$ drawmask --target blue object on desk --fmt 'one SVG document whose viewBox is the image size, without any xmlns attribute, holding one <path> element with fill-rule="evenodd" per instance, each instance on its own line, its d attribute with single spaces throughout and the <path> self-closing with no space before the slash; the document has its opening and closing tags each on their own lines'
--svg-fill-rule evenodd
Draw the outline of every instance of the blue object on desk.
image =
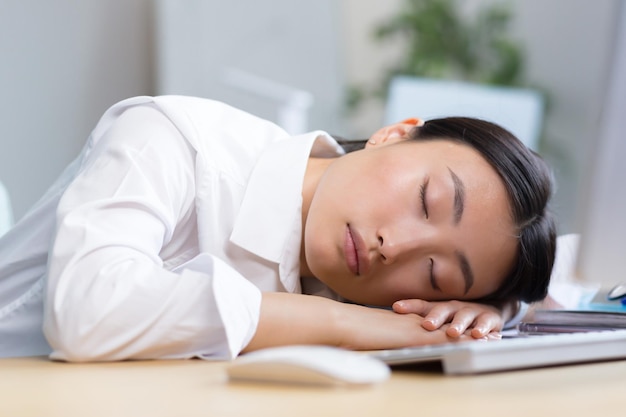
<svg viewBox="0 0 626 417">
<path fill-rule="evenodd" d="M 614 312 L 626 315 L 626 284 L 622 284 L 614 287 L 609 291 L 600 291 L 590 300 L 579 305 L 578 310 L 586 311 L 605 312 Z"/>
<path fill-rule="evenodd" d="M 607 299 L 611 301 L 615 301 L 618 300 L 620 301 L 622 305 L 626 305 L 626 284 L 618 284 L 610 290 L 607 294 Z"/>
</svg>

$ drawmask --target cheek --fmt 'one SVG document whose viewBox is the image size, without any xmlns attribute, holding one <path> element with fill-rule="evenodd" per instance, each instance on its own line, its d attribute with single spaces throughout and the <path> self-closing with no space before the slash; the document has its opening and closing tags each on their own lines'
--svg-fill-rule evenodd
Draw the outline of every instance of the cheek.
<svg viewBox="0 0 626 417">
<path fill-rule="evenodd" d="M 412 263 L 405 263 L 391 266 L 387 266 L 376 273 L 372 275 L 372 286 L 371 291 L 378 294 L 382 298 L 388 301 L 394 302 L 401 299 L 420 298 L 433 298 L 432 290 L 429 286 L 428 280 L 419 268 L 418 264 Z"/>
<path fill-rule="evenodd" d="M 324 226 L 328 227 L 326 223 L 317 224 L 314 218 L 310 218 L 305 225 L 303 241 L 305 251 L 305 255 L 310 267 L 311 267 L 313 263 L 319 263 L 328 258 L 330 255 L 332 249 L 330 231 Z"/>
</svg>

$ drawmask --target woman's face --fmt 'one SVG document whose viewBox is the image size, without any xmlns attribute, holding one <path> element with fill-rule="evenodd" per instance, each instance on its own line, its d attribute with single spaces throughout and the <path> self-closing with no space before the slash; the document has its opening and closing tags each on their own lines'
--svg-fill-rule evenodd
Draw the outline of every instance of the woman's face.
<svg viewBox="0 0 626 417">
<path fill-rule="evenodd" d="M 474 299 L 486 296 L 497 290 L 512 267 L 517 247 L 517 242 L 505 188 L 495 170 L 474 150 L 468 146 L 449 141 L 400 141 L 394 144 L 378 140 L 378 144 L 336 159 L 325 171 L 312 198 L 305 225 L 304 250 L 307 265 L 312 274 L 342 296 L 355 302 L 374 305 L 389 305 L 398 299 L 417 298 L 431 300 L 460 299 Z"/>
</svg>

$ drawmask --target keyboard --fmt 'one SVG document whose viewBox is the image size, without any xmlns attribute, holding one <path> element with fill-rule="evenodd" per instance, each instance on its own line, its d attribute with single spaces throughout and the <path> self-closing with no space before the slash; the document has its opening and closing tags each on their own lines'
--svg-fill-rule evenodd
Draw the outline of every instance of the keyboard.
<svg viewBox="0 0 626 417">
<path fill-rule="evenodd" d="M 626 359 L 626 330 L 615 330 L 613 331 L 598 331 L 582 333 L 565 333 L 534 336 L 521 336 L 492 341 L 473 341 L 397 349 L 374 351 L 367 353 L 391 365 L 403 365 L 439 361 L 445 374 L 471 374 L 579 363 Z"/>
</svg>

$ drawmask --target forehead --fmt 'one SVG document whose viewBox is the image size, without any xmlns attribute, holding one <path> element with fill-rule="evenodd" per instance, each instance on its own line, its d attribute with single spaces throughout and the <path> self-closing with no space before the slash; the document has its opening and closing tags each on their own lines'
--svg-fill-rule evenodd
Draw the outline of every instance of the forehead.
<svg viewBox="0 0 626 417">
<path fill-rule="evenodd" d="M 479 220 L 471 219 L 465 226 L 465 233 L 460 236 L 458 244 L 466 253 L 475 275 L 474 287 L 468 293 L 468 298 L 481 298 L 495 292 L 501 285 L 510 272 L 517 258 L 518 240 L 515 234 L 515 229 L 511 223 L 506 221 L 499 213 L 492 213 L 490 218 Z M 488 204 L 484 206 L 486 210 Z"/>
<path fill-rule="evenodd" d="M 465 250 L 477 277 L 476 290 L 481 290 L 481 297 L 496 291 L 513 266 L 517 255 L 518 241 L 517 236 L 517 229 L 514 222 L 507 193 L 502 182 L 494 171 L 489 179 L 485 170 L 459 170 L 458 176 L 466 183 L 465 213 L 463 221 L 459 226 L 459 240 L 458 245 Z"/>
</svg>

